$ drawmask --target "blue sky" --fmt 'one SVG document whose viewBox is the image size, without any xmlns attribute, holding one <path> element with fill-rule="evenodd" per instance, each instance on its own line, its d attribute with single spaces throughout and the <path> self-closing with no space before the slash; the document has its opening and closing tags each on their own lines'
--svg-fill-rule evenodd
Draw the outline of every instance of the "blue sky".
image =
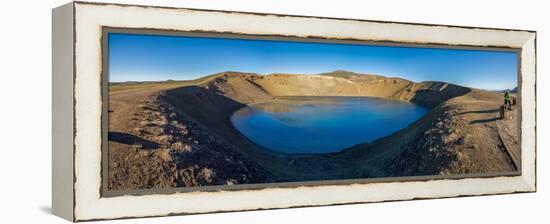
<svg viewBox="0 0 550 224">
<path fill-rule="evenodd" d="M 477 88 L 493 90 L 511 88 L 517 86 L 517 58 L 516 53 L 472 50 L 462 50 L 427 48 L 315 43 L 215 38 L 127 34 L 109 33 L 109 77 L 111 82 L 131 81 L 188 80 L 224 71 L 252 72 L 262 74 L 278 73 L 313 74 L 338 70 L 346 70 L 361 73 L 372 73 L 386 76 L 399 77 L 414 81 L 426 81 L 430 80 L 443 81 Z"/>
</svg>

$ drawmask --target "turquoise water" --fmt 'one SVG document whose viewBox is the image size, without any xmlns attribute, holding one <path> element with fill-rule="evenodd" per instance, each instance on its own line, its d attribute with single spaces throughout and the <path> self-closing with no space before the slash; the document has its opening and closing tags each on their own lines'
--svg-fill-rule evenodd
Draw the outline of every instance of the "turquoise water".
<svg viewBox="0 0 550 224">
<path fill-rule="evenodd" d="M 270 150 L 287 153 L 319 153 L 336 152 L 360 143 L 371 142 L 382 137 L 387 136 L 407 126 L 427 113 L 429 109 L 412 103 L 369 97 L 286 97 L 274 101 L 247 106 L 235 112 L 231 118 L 232 124 L 244 135 L 252 141 Z"/>
</svg>

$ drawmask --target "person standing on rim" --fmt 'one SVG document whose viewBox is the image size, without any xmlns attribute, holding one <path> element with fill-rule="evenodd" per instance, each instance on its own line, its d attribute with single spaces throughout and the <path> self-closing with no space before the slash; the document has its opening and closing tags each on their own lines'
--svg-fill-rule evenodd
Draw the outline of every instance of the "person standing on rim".
<svg viewBox="0 0 550 224">
<path fill-rule="evenodd" d="M 510 110 L 512 110 L 512 105 L 510 99 L 510 94 L 508 89 L 504 95 L 504 106 L 508 108 Z"/>
</svg>

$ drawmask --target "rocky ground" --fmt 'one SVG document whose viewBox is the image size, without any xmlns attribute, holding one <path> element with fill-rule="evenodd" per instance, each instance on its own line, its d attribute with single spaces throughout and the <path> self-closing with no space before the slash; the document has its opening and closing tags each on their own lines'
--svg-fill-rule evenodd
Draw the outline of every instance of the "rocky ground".
<svg viewBox="0 0 550 224">
<path fill-rule="evenodd" d="M 126 126 L 132 128 L 126 132 L 109 131 L 109 190 L 178 187 L 214 185 L 227 185 L 264 182 L 269 181 L 270 174 L 265 171 L 255 162 L 246 160 L 234 149 L 206 131 L 202 127 L 181 114 L 177 114 L 159 95 L 153 94 L 138 104 L 133 113 L 127 115 L 129 120 Z"/>
<path fill-rule="evenodd" d="M 497 123 L 512 121 L 507 119 L 501 119 L 498 109 L 500 105 L 485 98 L 490 98 L 486 93 L 476 91 L 464 96 L 458 97 L 442 104 L 434 110 L 437 115 L 426 130 L 418 134 L 414 139 L 403 148 L 403 152 L 387 163 L 389 173 L 394 176 L 433 175 L 480 173 L 486 173 L 516 170 L 516 166 L 509 152 L 515 150 L 517 146 L 506 146 L 504 139 L 511 141 L 516 141 L 516 137 L 510 134 L 514 132 L 507 132 L 509 136 L 502 136 Z"/>
</svg>

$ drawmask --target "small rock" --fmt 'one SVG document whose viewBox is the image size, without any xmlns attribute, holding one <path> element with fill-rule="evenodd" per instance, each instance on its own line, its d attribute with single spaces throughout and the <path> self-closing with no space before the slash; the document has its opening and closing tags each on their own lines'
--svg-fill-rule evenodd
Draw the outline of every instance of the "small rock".
<svg viewBox="0 0 550 224">
<path fill-rule="evenodd" d="M 181 142 L 176 142 L 172 144 L 171 143 L 171 148 L 176 151 L 179 152 L 186 152 L 191 151 L 191 146 L 188 145 Z"/>
<path fill-rule="evenodd" d="M 461 137 L 455 141 L 455 144 L 459 145 L 463 145 L 465 141 L 464 138 L 465 137 Z"/>
</svg>

